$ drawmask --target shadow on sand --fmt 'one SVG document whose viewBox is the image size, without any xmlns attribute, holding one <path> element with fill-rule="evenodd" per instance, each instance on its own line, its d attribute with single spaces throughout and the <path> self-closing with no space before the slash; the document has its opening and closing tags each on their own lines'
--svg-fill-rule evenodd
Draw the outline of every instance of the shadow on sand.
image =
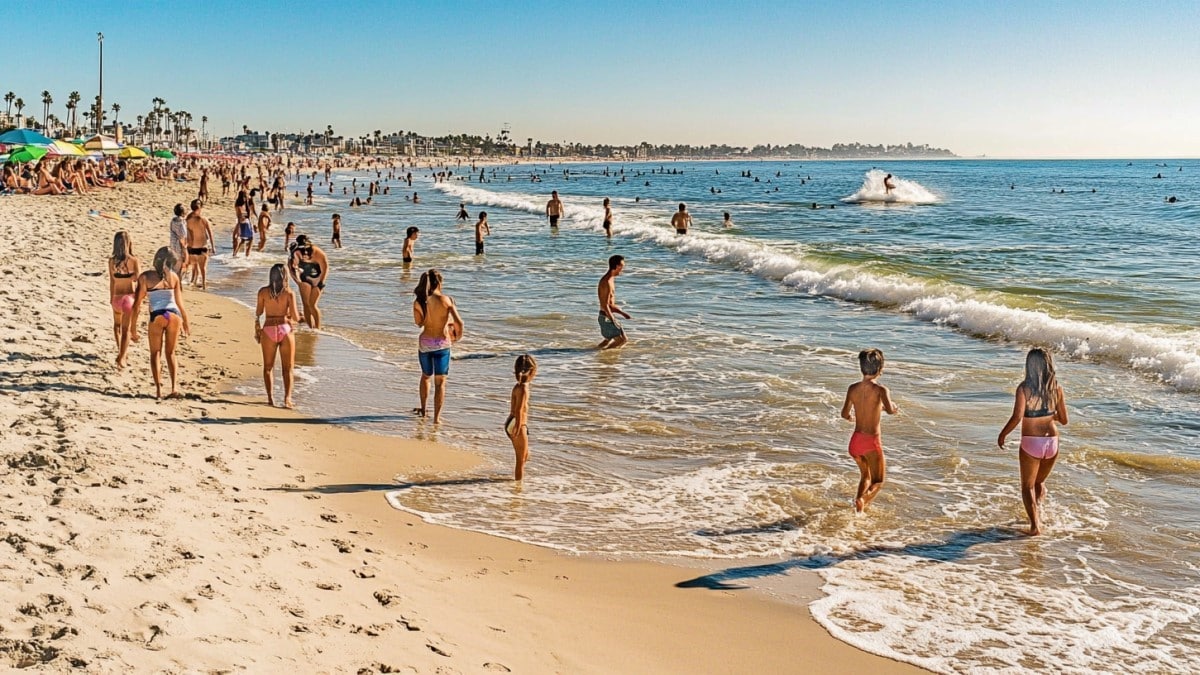
<svg viewBox="0 0 1200 675">
<path fill-rule="evenodd" d="M 953 533 L 941 541 L 916 543 L 898 547 L 872 547 L 841 555 L 817 555 L 761 565 L 729 568 L 674 584 L 679 588 L 707 588 L 713 590 L 737 590 L 750 588 L 750 586 L 731 582 L 786 574 L 793 569 L 820 569 L 834 566 L 845 561 L 870 559 L 896 555 L 917 556 L 940 562 L 950 562 L 964 559 L 968 554 L 970 548 L 980 544 L 1001 542 L 1025 537 L 1020 531 L 1007 528 L 978 528 Z M 775 531 L 762 528 L 748 528 L 744 531 L 731 531 L 727 534 L 752 533 L 760 531 Z"/>
</svg>

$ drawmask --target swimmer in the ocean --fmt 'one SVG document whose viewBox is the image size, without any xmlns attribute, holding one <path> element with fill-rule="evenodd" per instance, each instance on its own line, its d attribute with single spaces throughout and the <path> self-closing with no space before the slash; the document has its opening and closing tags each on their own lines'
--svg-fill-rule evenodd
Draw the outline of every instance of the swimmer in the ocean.
<svg viewBox="0 0 1200 675">
<path fill-rule="evenodd" d="M 890 173 L 885 176 L 883 183 L 885 188 L 886 194 L 890 194 L 894 190 L 896 186 L 892 180 L 893 176 Z"/>
<path fill-rule="evenodd" d="M 407 268 L 413 261 L 413 252 L 415 243 L 419 235 L 419 227 L 411 226 L 406 229 L 406 237 L 403 244 L 402 253 L 402 261 Z"/>
</svg>

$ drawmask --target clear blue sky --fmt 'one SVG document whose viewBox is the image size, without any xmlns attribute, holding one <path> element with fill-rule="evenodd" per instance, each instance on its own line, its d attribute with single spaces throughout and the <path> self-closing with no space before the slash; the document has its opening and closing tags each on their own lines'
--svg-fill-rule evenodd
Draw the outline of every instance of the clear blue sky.
<svg viewBox="0 0 1200 675">
<path fill-rule="evenodd" d="M 495 134 L 506 121 L 517 139 L 750 145 L 758 143 L 930 143 L 965 155 L 1200 157 L 1200 2 L 951 2 L 708 3 L 696 2 L 285 2 L 57 2 L 10 0 L 0 8 L 8 49 L 0 76 L 0 92 L 13 91 L 27 102 L 26 113 L 41 116 L 40 92 L 48 88 L 56 100 L 51 111 L 63 118 L 67 93 L 80 90 L 86 104 L 97 93 L 97 31 L 105 34 L 105 101 L 121 103 L 124 120 L 146 111 L 155 95 L 210 122 L 209 129 L 225 134 L 244 125 L 269 132 L 325 129 L 356 136 L 374 130 Z M 29 35 L 14 47 L 13 34 Z"/>
</svg>

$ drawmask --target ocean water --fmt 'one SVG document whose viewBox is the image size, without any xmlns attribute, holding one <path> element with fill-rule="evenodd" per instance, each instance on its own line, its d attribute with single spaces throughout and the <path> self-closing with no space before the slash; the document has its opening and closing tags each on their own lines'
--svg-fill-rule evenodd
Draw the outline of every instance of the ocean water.
<svg viewBox="0 0 1200 675">
<path fill-rule="evenodd" d="M 451 165 L 455 180 L 435 185 L 422 167 L 411 189 L 393 178 L 372 206 L 349 208 L 341 190 L 375 172 L 337 171 L 334 193 L 276 215 L 277 234 L 288 219 L 324 246 L 332 212 L 342 213 L 345 248 L 333 251 L 322 333 L 298 335 L 299 408 L 369 431 L 434 439 L 478 451 L 488 463 L 470 476 L 425 472 L 399 476 L 388 501 L 427 520 L 590 555 L 700 558 L 715 571 L 691 586 L 787 588 L 789 570 L 816 569 L 826 582 L 811 611 L 834 636 L 870 651 L 942 672 L 1052 671 L 1196 672 L 1200 666 L 1200 365 L 1200 257 L 1192 243 L 1200 227 L 1200 161 L 1137 161 L 689 162 L 574 165 L 520 164 L 478 170 Z M 1028 347 L 1052 349 L 1071 415 L 1049 488 L 1043 537 L 1027 538 L 1017 482 L 1017 433 L 1001 451 L 994 440 L 1009 413 Z M 467 325 L 451 366 L 445 425 L 413 418 L 418 374 L 410 294 L 421 270 L 441 269 Z M 859 474 L 845 451 L 851 426 L 838 416 L 846 387 L 858 379 L 856 353 L 870 346 L 887 354 L 884 378 L 902 412 L 883 421 L 889 482 L 868 514 L 855 515 L 851 503 Z M 509 481 L 513 453 L 503 433 L 514 358 L 525 351 L 539 359 L 530 418 L 532 456 L 523 486 Z M 618 351 L 597 352 L 596 283 L 616 252 L 628 259 L 617 286 L 630 344 Z M 250 303 L 270 264 L 283 261 L 281 235 L 266 254 L 215 261 L 216 290 Z M 493 232 L 485 256 L 473 256 L 473 218 L 486 209 Z M 550 190 L 559 190 L 568 211 L 556 233 L 542 215 Z M 399 263 L 405 227 L 421 227 L 413 270 Z M 695 217 L 692 233 L 678 237 L 667 223 L 681 200 Z M 601 199 L 613 199 L 614 237 L 603 236 Z M 881 188 L 885 169 L 898 180 L 892 196 Z M 472 221 L 453 220 L 461 201 Z M 212 213 L 223 231 L 233 218 Z M 736 227 L 720 227 L 726 210 Z"/>
</svg>

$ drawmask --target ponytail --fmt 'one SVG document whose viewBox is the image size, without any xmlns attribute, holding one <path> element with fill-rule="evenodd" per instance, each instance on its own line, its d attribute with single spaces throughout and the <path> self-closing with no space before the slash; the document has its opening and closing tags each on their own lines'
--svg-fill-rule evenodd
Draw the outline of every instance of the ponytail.
<svg viewBox="0 0 1200 675">
<path fill-rule="evenodd" d="M 537 374 L 537 363 L 534 357 L 529 354 L 523 354 L 517 357 L 514 368 L 514 374 L 518 383 L 525 384 L 529 382 Z"/>
<path fill-rule="evenodd" d="M 171 272 L 177 261 L 175 256 L 168 247 L 161 247 L 156 253 L 153 260 L 153 265 L 155 270 L 161 279 L 166 280 L 168 272 Z"/>
</svg>

